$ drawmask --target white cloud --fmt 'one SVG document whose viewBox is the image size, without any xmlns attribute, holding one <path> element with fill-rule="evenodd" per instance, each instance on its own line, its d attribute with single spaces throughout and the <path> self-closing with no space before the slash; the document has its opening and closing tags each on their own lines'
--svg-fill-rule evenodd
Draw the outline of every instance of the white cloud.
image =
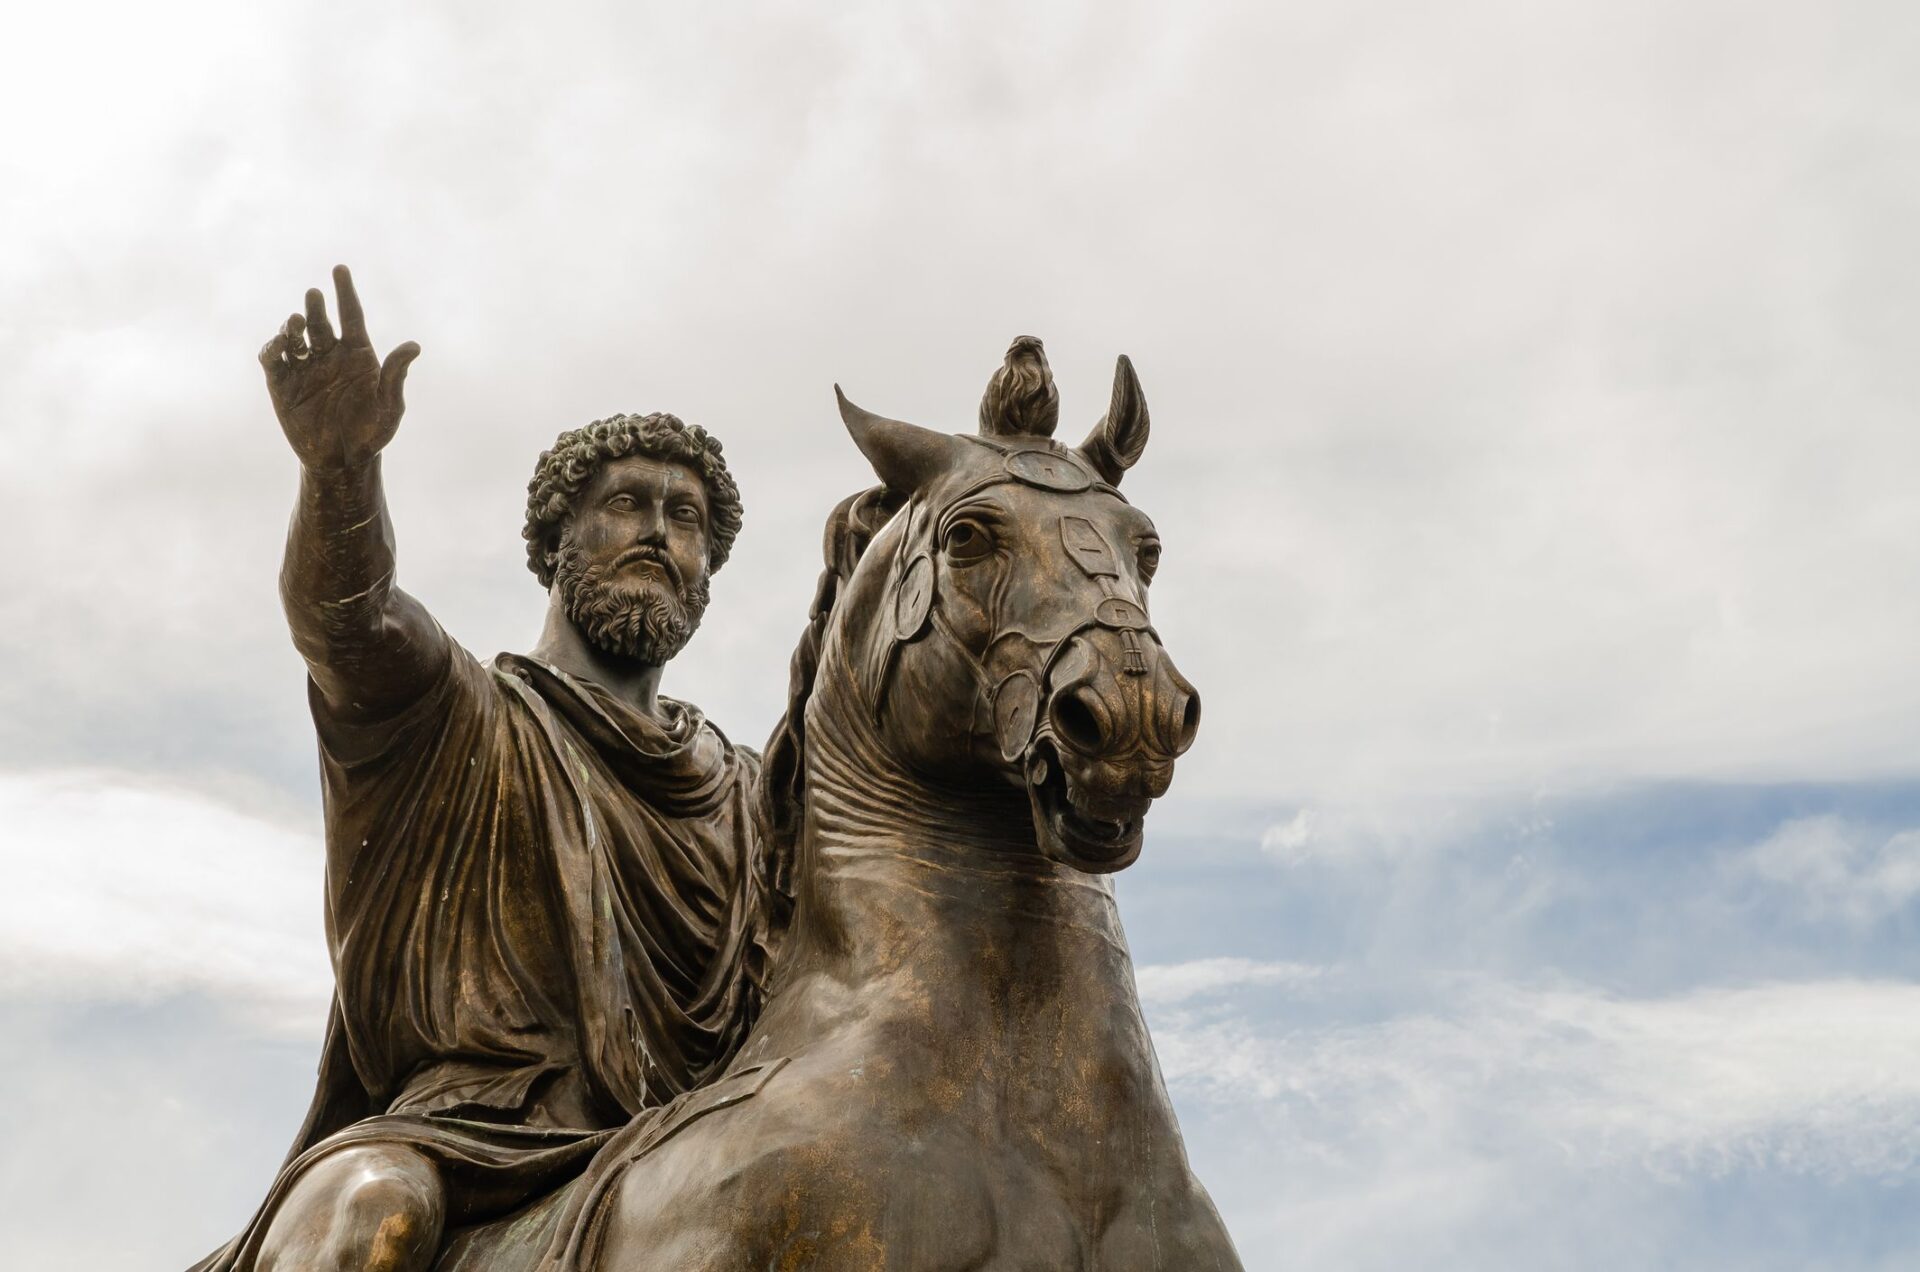
<svg viewBox="0 0 1920 1272">
<path fill-rule="evenodd" d="M 1530 796 L 1473 799 L 1437 798 L 1420 793 L 1405 793 L 1364 800 L 1330 800 L 1294 810 L 1291 815 L 1267 825 L 1258 838 L 1262 854 L 1288 869 L 1318 866 L 1352 869 L 1392 868 L 1470 842 L 1477 847 L 1493 841 L 1517 849 L 1551 834 L 1553 823 L 1535 808 Z"/>
<path fill-rule="evenodd" d="M 842 6 L 830 16 L 771 4 L 687 15 L 582 7 L 551 18 L 338 7 L 326 16 L 209 2 L 113 19 L 133 41 L 102 63 L 91 8 L 46 14 L 2 55 L 0 89 L 41 123 L 0 154 L 15 203 L 0 268 L 17 302 L 0 343 L 0 427 L 17 473 L 0 479 L 25 560 L 64 560 L 0 591 L 23 691 L 0 703 L 13 759 L 84 763 L 218 747 L 215 728 L 183 745 L 153 699 L 202 703 L 250 764 L 301 773 L 305 747 L 271 580 L 294 477 L 250 354 L 336 256 L 358 265 L 376 339 L 424 343 L 389 472 L 406 584 L 483 654 L 531 639 L 540 599 L 516 560 L 520 487 L 554 431 L 619 407 L 672 406 L 724 435 L 746 491 L 748 522 L 705 629 L 670 678 L 743 740 L 771 725 L 810 589 L 820 516 L 864 476 L 826 393 L 837 378 L 875 408 L 959 427 L 1010 334 L 1048 336 L 1074 428 L 1097 416 L 1115 352 L 1135 355 L 1156 413 L 1155 443 L 1128 488 L 1168 537 L 1155 620 L 1209 705 L 1175 798 L 1249 792 L 1317 801 L 1624 778 L 1910 771 L 1920 690 L 1903 670 L 1920 629 L 1920 513 L 1903 479 L 1920 457 L 1903 405 L 1919 392 L 1905 320 L 1920 284 L 1903 248 L 1915 177 L 1897 140 L 1920 108 L 1904 50 L 1815 7 L 1564 4 L 1526 12 L 1488 0 L 1438 9 L 1372 0 L 1348 11 L 1224 2 L 1170 13 L 1137 5 Z M 253 706 L 271 684 L 289 686 L 284 711 Z"/>
<path fill-rule="evenodd" d="M 1807 910 L 1819 917 L 1836 917 L 1857 926 L 1870 925 L 1906 907 L 1920 892 L 1920 831 L 1904 830 L 1892 833 L 1832 814 L 1787 821 L 1765 840 L 1732 858 L 1732 871 L 1788 891 Z"/>
<path fill-rule="evenodd" d="M 1920 1146 L 1920 983 L 1846 980 L 1708 989 L 1661 998 L 1627 999 L 1581 987 L 1535 988 L 1470 977 L 1423 986 L 1404 1011 L 1367 1022 L 1290 1023 L 1286 1013 L 1164 1008 L 1155 1014 L 1155 1045 L 1202 1165 L 1218 1164 L 1208 1181 L 1246 1228 L 1240 1239 L 1265 1261 L 1287 1256 L 1314 1267 L 1385 1268 L 1421 1261 L 1421 1250 L 1480 1251 L 1474 1266 L 1533 1267 L 1669 1266 L 1677 1239 L 1648 1195 L 1666 1192 L 1670 1204 L 1730 1175 L 1755 1173 L 1895 1184 L 1913 1178 Z M 1352 978 L 1335 978 L 1316 1003 L 1366 1001 Z"/>
<path fill-rule="evenodd" d="M 193 792 L 142 783 L 120 774 L 72 772 L 0 774 L 0 873 L 9 883 L 0 893 L 0 997 L 61 1000 L 150 1001 L 172 995 L 201 994 L 258 1011 L 272 1028 L 318 1034 L 332 984 L 322 927 L 322 860 L 317 834 L 295 832 Z"/>
<path fill-rule="evenodd" d="M 1190 999 L 1253 986 L 1277 986 L 1300 987 L 1318 978 L 1322 969 L 1308 964 L 1260 961 L 1236 957 L 1223 957 L 1168 964 L 1143 966 L 1136 969 L 1137 986 L 1143 1002 L 1158 1005 L 1179 1003 Z"/>
<path fill-rule="evenodd" d="M 1314 842 L 1314 819 L 1311 810 L 1302 808 L 1287 821 L 1270 826 L 1262 835 L 1261 846 L 1264 851 L 1287 864 L 1297 864 L 1309 858 Z"/>
<path fill-rule="evenodd" d="M 1577 988 L 1543 990 L 1475 980 L 1415 1013 L 1372 1023 L 1286 1029 L 1270 1021 L 1172 1019 L 1156 1036 L 1169 1083 L 1212 1100 L 1258 1101 L 1324 1118 L 1328 1109 L 1396 1108 L 1505 1121 L 1502 1108 L 1525 1108 L 1525 1125 L 1508 1121 L 1498 1135 L 1559 1144 L 1589 1163 L 1626 1159 L 1712 1173 L 1752 1163 L 1834 1174 L 1882 1174 L 1908 1169 L 1920 1156 L 1920 1069 L 1908 1061 L 1920 1051 L 1920 984 L 1844 980 L 1705 990 L 1655 1000 L 1622 998 Z"/>
</svg>

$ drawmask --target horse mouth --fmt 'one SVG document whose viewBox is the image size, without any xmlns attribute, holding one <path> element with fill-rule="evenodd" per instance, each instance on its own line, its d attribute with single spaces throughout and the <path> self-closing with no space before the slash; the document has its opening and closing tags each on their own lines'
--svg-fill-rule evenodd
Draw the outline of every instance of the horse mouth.
<svg viewBox="0 0 1920 1272">
<path fill-rule="evenodd" d="M 1145 807 L 1115 806 L 1097 803 L 1076 790 L 1052 745 L 1044 742 L 1034 748 L 1027 765 L 1027 782 L 1039 848 L 1050 858 L 1088 873 L 1112 873 L 1132 863 L 1141 851 Z"/>
</svg>

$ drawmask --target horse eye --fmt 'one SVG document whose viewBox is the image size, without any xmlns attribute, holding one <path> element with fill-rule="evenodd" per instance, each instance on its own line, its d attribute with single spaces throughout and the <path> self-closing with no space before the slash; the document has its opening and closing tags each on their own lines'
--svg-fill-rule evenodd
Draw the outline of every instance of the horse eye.
<svg viewBox="0 0 1920 1272">
<path fill-rule="evenodd" d="M 990 555 L 994 547 L 993 539 L 983 526 L 971 521 L 958 521 L 947 530 L 944 542 L 944 550 L 949 559 L 960 564 L 968 564 L 981 560 Z"/>
<path fill-rule="evenodd" d="M 1157 542 L 1148 542 L 1141 545 L 1138 552 L 1139 569 L 1143 580 L 1150 581 L 1158 567 L 1161 555 L 1161 545 Z"/>
</svg>

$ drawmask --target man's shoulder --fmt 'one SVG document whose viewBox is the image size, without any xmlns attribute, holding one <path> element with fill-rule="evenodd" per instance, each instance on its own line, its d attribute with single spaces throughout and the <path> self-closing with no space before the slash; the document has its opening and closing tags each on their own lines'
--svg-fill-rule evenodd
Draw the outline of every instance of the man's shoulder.
<svg viewBox="0 0 1920 1272">
<path fill-rule="evenodd" d="M 407 749 L 427 734 L 449 727 L 458 727 L 463 718 L 484 716 L 489 698 L 495 696 L 490 664 L 482 664 L 461 645 L 448 640 L 449 657 L 430 682 L 395 711 L 369 719 L 336 710 L 309 680 L 309 704 L 323 751 L 334 760 L 355 767 Z"/>
</svg>

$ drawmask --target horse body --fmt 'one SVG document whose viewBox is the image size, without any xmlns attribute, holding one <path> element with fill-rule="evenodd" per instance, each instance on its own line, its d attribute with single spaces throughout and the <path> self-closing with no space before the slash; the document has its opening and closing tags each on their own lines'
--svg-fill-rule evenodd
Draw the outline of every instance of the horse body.
<svg viewBox="0 0 1920 1272">
<path fill-rule="evenodd" d="M 1138 852 L 1138 817 L 1191 737 L 1196 709 L 1188 687 L 1125 607 L 1144 609 L 1144 576 L 1087 572 L 1087 525 L 1110 549 L 1145 522 L 1111 490 L 1073 489 L 1040 463 L 1072 465 L 1063 447 L 958 446 L 890 421 L 887 439 L 848 421 L 889 485 L 914 497 L 870 547 L 832 614 L 805 714 L 804 803 L 794 880 L 795 910 L 776 990 L 730 1073 L 779 1066 L 752 1098 L 691 1123 L 627 1166 L 595 1235 L 596 1265 L 608 1269 L 1012 1270 L 1158 1272 L 1240 1268 L 1224 1226 L 1189 1168 L 1141 1013 L 1108 873 Z M 993 554 L 952 528 L 956 514 L 992 522 Z"/>
</svg>

